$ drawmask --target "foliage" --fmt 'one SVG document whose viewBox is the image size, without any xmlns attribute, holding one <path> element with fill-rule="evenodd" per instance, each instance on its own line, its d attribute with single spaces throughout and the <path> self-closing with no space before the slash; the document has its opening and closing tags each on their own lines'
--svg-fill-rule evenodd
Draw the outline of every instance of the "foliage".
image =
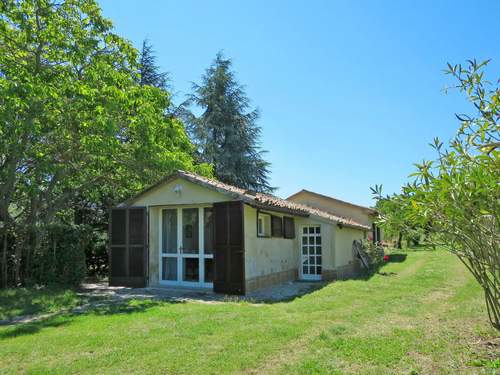
<svg viewBox="0 0 500 375">
<path fill-rule="evenodd" d="M 375 185 L 375 187 L 371 188 L 372 192 L 377 198 L 376 206 L 379 216 L 377 223 L 384 230 L 384 234 L 387 239 L 392 238 L 397 238 L 395 246 L 401 250 L 403 238 L 407 240 L 408 244 L 418 245 L 422 236 L 428 234 L 428 227 L 427 223 L 421 224 L 414 221 L 410 218 L 410 214 L 413 208 L 410 203 L 406 198 L 404 194 L 394 194 L 390 196 L 382 196 L 382 185 Z"/>
<path fill-rule="evenodd" d="M 140 51 L 139 67 L 140 85 L 142 86 L 147 85 L 161 89 L 166 90 L 168 89 L 169 76 L 167 72 L 161 72 L 159 67 L 156 64 L 156 57 L 154 53 L 153 47 L 147 39 L 143 41 L 141 52 Z"/>
<path fill-rule="evenodd" d="M 31 284 L 43 284 L 41 285 L 54 284 L 65 285 L 75 287 L 81 284 L 86 274 L 85 254 L 84 250 L 92 239 L 91 232 L 91 228 L 83 226 L 51 225 L 46 228 L 48 234 L 43 239 L 44 241 L 33 255 L 33 264 L 30 275 L 30 280 L 25 280 Z"/>
<path fill-rule="evenodd" d="M 89 234 L 90 239 L 84 248 L 85 257 L 85 261 L 87 269 L 87 275 L 99 278 L 107 276 L 109 268 L 108 259 L 108 240 L 106 235 L 103 231 L 91 230 Z"/>
<path fill-rule="evenodd" d="M 219 52 L 214 61 L 202 77 L 202 84 L 193 84 L 193 93 L 190 97 L 188 102 L 195 105 L 204 112 L 198 117 L 190 112 L 186 113 L 187 121 L 190 125 L 191 132 L 196 143 L 201 161 L 213 165 L 215 175 L 219 180 L 239 187 L 256 191 L 270 192 L 274 189 L 268 183 L 270 163 L 264 160 L 264 152 L 260 148 L 260 140 L 261 128 L 256 124 L 259 114 L 257 110 L 249 110 L 250 104 L 242 86 L 236 80 L 231 60 L 227 59 Z"/>
<path fill-rule="evenodd" d="M 111 22 L 103 17 L 95 0 L 68 0 L 55 3 L 47 0 L 0 1 L 0 218 L 4 223 L 0 229 L 0 238 L 3 242 L 2 257 L 13 249 L 14 280 L 7 280 L 9 262 L 2 261 L 2 282 L 21 283 L 30 276 L 34 254 L 42 251 L 41 247 L 48 239 L 48 225 L 73 222 L 74 213 L 85 207 L 101 211 L 176 169 L 197 170 L 202 173 L 210 171 L 207 166 L 196 167 L 193 157 L 194 149 L 180 121 L 165 114 L 170 100 L 166 91 L 148 85 L 142 86 L 138 83 L 139 70 L 138 53 L 128 42 L 113 33 Z M 8 236 L 15 236 L 15 244 L 7 250 Z"/>
<path fill-rule="evenodd" d="M 472 116 L 460 114 L 456 116 L 460 123 L 459 131 L 446 148 L 437 137 L 431 146 L 436 150 L 437 159 L 416 164 L 417 170 L 413 175 L 414 181 L 406 185 L 402 191 L 406 207 L 412 207 L 405 214 L 409 221 L 427 226 L 435 235 L 435 240 L 446 245 L 464 264 L 474 276 L 484 290 L 489 319 L 494 327 L 500 330 L 500 238 L 499 227 L 500 197 L 499 183 L 500 179 L 499 141 L 500 93 L 498 85 L 499 81 L 493 84 L 484 79 L 484 68 L 488 62 L 468 61 L 467 66 L 449 65 L 446 73 L 454 77 L 458 83 L 454 88 L 464 92 L 477 111 L 476 115 Z"/>
<path fill-rule="evenodd" d="M 383 247 L 378 244 L 377 244 L 372 241 L 366 240 L 362 240 L 361 243 L 362 248 L 366 255 L 370 263 L 371 268 L 372 267 L 376 267 L 382 263 L 383 261 L 384 251 Z"/>
<path fill-rule="evenodd" d="M 99 307 L 74 314 L 66 314 L 32 323 L 0 327 L 0 361 L 4 373 L 113 374 L 124 373 L 207 374 L 261 373 L 284 374 L 408 374 L 411 368 L 420 374 L 440 374 L 485 372 L 498 356 L 498 350 L 495 346 L 496 333 L 484 320 L 485 309 L 480 288 L 458 260 L 447 252 L 439 250 L 435 251 L 409 251 L 404 262 L 385 263 L 381 272 L 368 279 L 332 282 L 300 297 L 278 303 L 238 302 L 201 303 L 190 298 L 180 303 L 163 299 L 132 301 L 123 298 L 121 305 L 113 298 L 109 304 L 99 299 Z M 0 309 L 10 310 L 10 299 L 3 304 L 0 290 Z M 482 368 L 470 368 L 472 360 L 481 361 Z M 23 293 L 19 297 L 29 300 L 30 296 Z M 41 290 L 33 296 L 40 299 Z"/>
</svg>

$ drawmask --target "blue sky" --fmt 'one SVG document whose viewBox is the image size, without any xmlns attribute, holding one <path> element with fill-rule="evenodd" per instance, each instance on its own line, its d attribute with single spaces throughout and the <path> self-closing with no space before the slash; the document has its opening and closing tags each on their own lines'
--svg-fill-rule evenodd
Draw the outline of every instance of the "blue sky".
<svg viewBox="0 0 500 375">
<path fill-rule="evenodd" d="M 145 37 L 154 45 L 161 68 L 170 72 L 177 102 L 181 101 L 221 49 L 232 60 L 240 83 L 244 84 L 253 105 L 261 110 L 259 124 L 263 129 L 262 142 L 272 166 L 272 185 L 279 187 L 277 195 L 284 197 L 304 188 L 360 204 L 371 205 L 370 185 L 383 184 L 386 193 L 397 191 L 414 169 L 412 164 L 433 155 L 428 144 L 436 135 L 445 140 L 454 135 L 457 125 L 454 113 L 473 110 L 460 93 L 442 93 L 445 85 L 452 83 L 442 72 L 447 62 L 462 63 L 468 58 L 493 59 L 486 72 L 492 81 L 498 79 L 500 68 L 500 47 L 498 36 L 499 1 L 196 1 L 167 1 L 101 0 L 102 12 L 113 21 L 117 32 L 139 47 Z"/>
</svg>

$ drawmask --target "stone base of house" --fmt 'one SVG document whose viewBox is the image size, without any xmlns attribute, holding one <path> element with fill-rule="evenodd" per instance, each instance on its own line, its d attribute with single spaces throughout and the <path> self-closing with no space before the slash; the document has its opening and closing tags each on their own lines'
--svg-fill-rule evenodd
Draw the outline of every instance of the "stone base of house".
<svg viewBox="0 0 500 375">
<path fill-rule="evenodd" d="M 343 280 L 358 277 L 361 271 L 361 266 L 358 260 L 354 260 L 348 264 L 343 266 L 338 267 L 333 270 L 323 270 L 322 275 L 322 279 L 326 281 L 337 280 Z"/>
<path fill-rule="evenodd" d="M 259 276 L 246 280 L 246 293 L 248 293 L 258 289 L 264 288 L 281 283 L 298 279 L 298 269 L 290 269 L 292 270 L 283 271 L 270 274 L 266 275 Z"/>
</svg>

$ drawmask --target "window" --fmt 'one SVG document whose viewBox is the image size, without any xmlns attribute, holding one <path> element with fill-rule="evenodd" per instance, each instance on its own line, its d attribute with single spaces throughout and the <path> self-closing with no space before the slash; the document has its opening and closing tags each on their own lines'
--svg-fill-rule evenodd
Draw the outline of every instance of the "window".
<svg viewBox="0 0 500 375">
<path fill-rule="evenodd" d="M 271 235 L 271 215 L 259 212 L 257 214 L 257 236 L 260 237 L 270 237 Z"/>
<path fill-rule="evenodd" d="M 283 225 L 284 229 L 283 232 L 284 238 L 291 239 L 295 238 L 295 228 L 294 219 L 291 217 L 284 216 L 286 217 L 283 217 Z"/>
<path fill-rule="evenodd" d="M 283 237 L 283 224 L 282 219 L 281 217 L 272 215 L 271 218 L 271 228 L 272 236 L 275 237 Z"/>
</svg>

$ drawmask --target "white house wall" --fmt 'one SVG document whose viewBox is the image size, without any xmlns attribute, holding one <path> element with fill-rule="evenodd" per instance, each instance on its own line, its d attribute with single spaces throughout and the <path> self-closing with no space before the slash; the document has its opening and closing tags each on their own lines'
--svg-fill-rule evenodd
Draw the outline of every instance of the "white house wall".
<svg viewBox="0 0 500 375">
<path fill-rule="evenodd" d="M 257 209 L 244 204 L 244 226 L 245 248 L 245 268 L 246 288 L 247 292 L 281 282 L 297 279 L 297 272 L 299 260 L 298 243 L 298 236 L 294 239 L 289 239 L 273 237 L 257 237 Z M 284 215 L 274 212 L 264 211 L 273 215 L 282 217 Z"/>
<path fill-rule="evenodd" d="M 359 240 L 364 238 L 365 233 L 361 230 L 346 227 L 340 228 L 335 225 L 334 240 L 334 272 L 326 277 L 329 278 L 345 278 L 353 276 L 358 272 L 359 265 L 352 252 L 352 245 L 354 240 Z"/>
</svg>

